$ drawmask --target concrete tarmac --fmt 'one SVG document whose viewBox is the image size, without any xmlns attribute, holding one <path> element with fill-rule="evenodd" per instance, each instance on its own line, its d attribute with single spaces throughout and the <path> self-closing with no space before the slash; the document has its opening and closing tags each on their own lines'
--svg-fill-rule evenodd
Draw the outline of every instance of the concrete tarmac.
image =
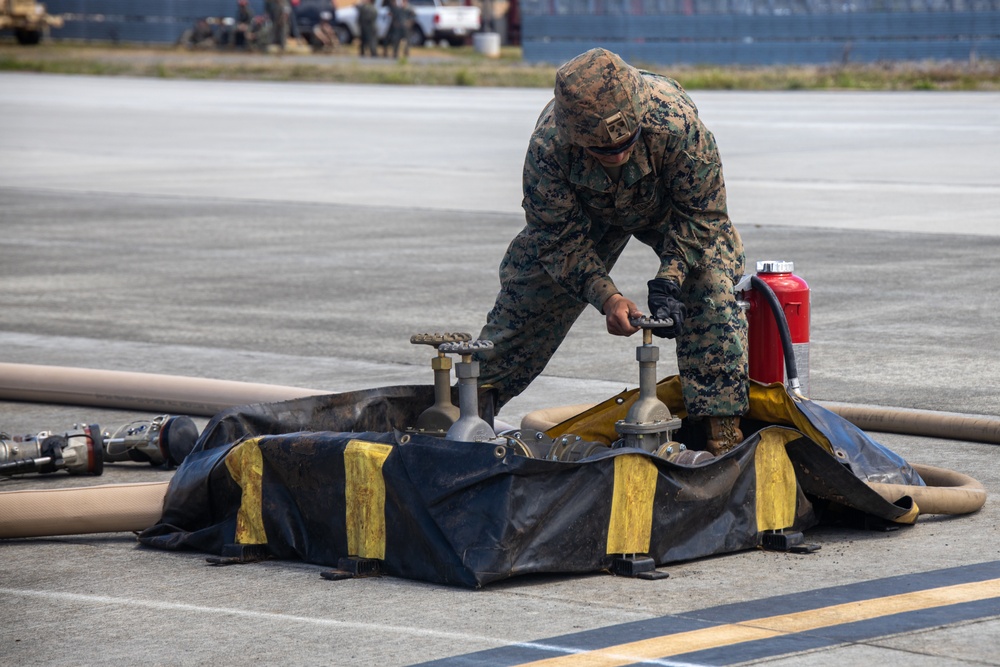
<svg viewBox="0 0 1000 667">
<path fill-rule="evenodd" d="M 520 168 L 527 136 L 548 93 L 534 90 L 442 89 L 233 82 L 201 82 L 0 74 L 0 361 L 182 375 L 339 390 L 431 381 L 427 350 L 408 344 L 412 332 L 452 330 L 478 331 L 496 293 L 499 257 L 520 226 Z M 990 492 L 986 508 L 965 518 L 922 517 L 914 527 L 890 533 L 819 527 L 807 536 L 823 549 L 807 556 L 752 551 L 668 566 L 671 578 L 653 583 L 609 576 L 516 578 L 478 592 L 389 578 L 326 582 L 315 565 L 277 561 L 226 568 L 206 567 L 203 554 L 140 550 L 131 533 L 0 540 L 0 606 L 8 616 L 0 634 L 1 663 L 59 665 L 191 665 L 254 662 L 305 665 L 516 664 L 616 644 L 638 637 L 667 637 L 697 621 L 714 629 L 736 617 L 747 627 L 762 618 L 861 597 L 900 600 L 912 589 L 1000 579 L 997 445 L 878 433 L 875 437 L 911 462 L 948 467 L 979 478 Z M 995 286 L 1000 283 L 1000 95 L 988 93 L 693 93 L 721 145 L 732 211 L 751 260 L 791 259 L 813 290 L 809 396 L 821 400 L 1000 416 L 1000 323 Z M 770 640 L 715 645 L 697 652 L 628 653 L 624 664 L 812 664 L 1000 665 L 1000 596 L 985 599 L 861 619 Z M 609 337 L 597 312 L 586 312 L 540 378 L 499 415 L 513 424 L 533 409 L 600 400 L 638 383 L 633 340 Z M 148 412 L 0 401 L 0 430 L 13 435 L 66 429 L 79 421 L 114 428 Z M 25 476 L 0 480 L 0 491 L 170 479 L 171 472 L 125 463 L 109 465 L 103 477 Z M 633 243 L 612 274 L 623 292 L 640 303 L 657 262 L 649 250 Z M 676 373 L 671 343 L 662 342 L 660 375 Z"/>
</svg>

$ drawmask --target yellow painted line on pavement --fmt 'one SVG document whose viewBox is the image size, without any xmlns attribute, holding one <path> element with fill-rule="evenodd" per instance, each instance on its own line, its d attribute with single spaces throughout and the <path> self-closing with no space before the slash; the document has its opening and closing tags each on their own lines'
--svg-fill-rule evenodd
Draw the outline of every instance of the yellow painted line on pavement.
<svg viewBox="0 0 1000 667">
<path fill-rule="evenodd" d="M 1000 597 L 1000 579 L 982 581 L 929 589 L 868 600 L 863 600 L 789 614 L 761 618 L 647 639 L 615 646 L 527 663 L 523 663 L 521 667 L 554 667 L 562 665 L 577 667 L 614 667 L 746 642 L 760 640 L 903 613 Z"/>
</svg>

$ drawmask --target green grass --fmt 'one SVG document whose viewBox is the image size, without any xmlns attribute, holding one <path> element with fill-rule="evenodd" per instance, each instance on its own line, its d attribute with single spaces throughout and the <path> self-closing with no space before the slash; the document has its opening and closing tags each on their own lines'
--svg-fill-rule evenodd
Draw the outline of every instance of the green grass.
<svg viewBox="0 0 1000 667">
<path fill-rule="evenodd" d="M 0 42 L 0 70 L 103 76 L 130 76 L 187 79 L 288 81 L 445 86 L 527 87 L 549 88 L 553 85 L 555 69 L 552 65 L 533 65 L 522 62 L 520 49 L 504 46 L 498 59 L 486 58 L 469 47 L 412 49 L 409 58 L 395 60 L 358 58 L 354 47 L 345 47 L 331 56 L 307 53 L 282 55 L 226 52 L 197 52 L 174 48 L 55 43 L 50 42 L 34 47 L 20 47 L 11 40 Z M 870 65 L 847 65 L 780 67 L 663 66 L 635 64 L 673 77 L 688 89 L 729 90 L 845 90 L 1000 91 L 1000 61 L 982 61 L 973 63 L 937 62 L 882 63 Z"/>
</svg>

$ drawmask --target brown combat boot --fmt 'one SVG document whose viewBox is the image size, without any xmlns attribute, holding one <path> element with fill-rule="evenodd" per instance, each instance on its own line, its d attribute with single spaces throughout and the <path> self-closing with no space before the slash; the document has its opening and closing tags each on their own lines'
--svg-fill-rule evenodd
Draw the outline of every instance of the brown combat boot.
<svg viewBox="0 0 1000 667">
<path fill-rule="evenodd" d="M 705 418 L 705 425 L 707 437 L 707 450 L 716 456 L 721 456 L 743 442 L 743 435 L 739 426 L 740 416 L 711 416 Z"/>
</svg>

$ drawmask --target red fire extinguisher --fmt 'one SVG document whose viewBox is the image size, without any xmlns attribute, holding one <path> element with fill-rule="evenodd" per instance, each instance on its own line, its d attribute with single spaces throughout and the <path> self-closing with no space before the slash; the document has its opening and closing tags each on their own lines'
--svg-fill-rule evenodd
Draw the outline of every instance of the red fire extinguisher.
<svg viewBox="0 0 1000 667">
<path fill-rule="evenodd" d="M 810 301 L 810 291 L 806 282 L 800 277 L 793 274 L 795 263 L 788 261 L 757 261 L 757 274 L 751 278 L 749 290 L 745 294 L 748 302 L 749 374 L 751 378 L 763 383 L 782 382 L 808 396 Z M 786 349 L 791 349 L 793 377 L 789 376 L 786 361 Z M 776 318 L 775 310 L 784 315 L 785 325 Z M 782 330 L 787 330 L 787 340 L 783 340 Z"/>
</svg>

